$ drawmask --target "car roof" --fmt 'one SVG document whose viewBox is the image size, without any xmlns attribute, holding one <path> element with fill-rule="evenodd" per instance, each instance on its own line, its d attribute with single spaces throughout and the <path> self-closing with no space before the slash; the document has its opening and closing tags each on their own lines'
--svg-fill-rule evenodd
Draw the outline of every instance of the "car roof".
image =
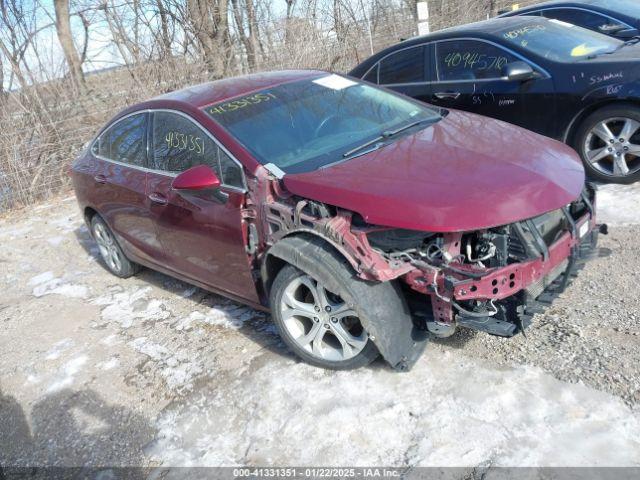
<svg viewBox="0 0 640 480">
<path fill-rule="evenodd" d="M 156 103 L 161 104 L 167 101 L 182 103 L 195 108 L 201 108 L 208 105 L 268 88 L 281 84 L 318 76 L 327 73 L 319 70 L 285 70 L 259 73 L 222 79 L 192 86 L 155 97 L 145 103 Z"/>
<path fill-rule="evenodd" d="M 375 63 L 388 54 L 401 49 L 433 41 L 445 39 L 452 37 L 460 37 L 469 36 L 489 39 L 494 38 L 495 33 L 508 29 L 516 29 L 522 26 L 534 23 L 548 22 L 549 20 L 542 17 L 530 16 L 515 16 L 511 17 L 498 17 L 481 21 L 448 28 L 425 35 L 415 37 L 401 42 L 385 49 L 373 55 L 353 69 L 349 74 L 358 77 L 364 75 Z"/>
<path fill-rule="evenodd" d="M 613 11 L 613 10 L 603 5 L 597 0 L 565 1 L 567 0 L 552 0 L 527 6 L 503 13 L 501 16 L 521 15 L 524 13 L 531 11 L 536 11 L 543 8 L 558 7 L 577 7 L 588 8 L 596 11 L 609 12 Z"/>
</svg>

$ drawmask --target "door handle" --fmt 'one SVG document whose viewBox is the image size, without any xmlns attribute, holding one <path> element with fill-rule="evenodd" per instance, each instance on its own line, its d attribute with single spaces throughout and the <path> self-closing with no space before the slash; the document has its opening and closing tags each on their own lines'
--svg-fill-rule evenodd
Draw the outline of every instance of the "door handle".
<svg viewBox="0 0 640 480">
<path fill-rule="evenodd" d="M 434 94 L 435 97 L 439 99 L 456 99 L 460 96 L 460 92 L 438 92 Z"/>
<path fill-rule="evenodd" d="M 168 202 L 167 198 L 160 194 L 155 192 L 148 195 L 149 200 L 153 203 L 160 205 L 166 205 Z"/>
<path fill-rule="evenodd" d="M 106 182 L 107 181 L 105 176 L 101 174 L 97 174 L 99 175 L 95 175 L 94 178 L 95 182 L 99 183 L 100 184 L 105 184 Z"/>
</svg>

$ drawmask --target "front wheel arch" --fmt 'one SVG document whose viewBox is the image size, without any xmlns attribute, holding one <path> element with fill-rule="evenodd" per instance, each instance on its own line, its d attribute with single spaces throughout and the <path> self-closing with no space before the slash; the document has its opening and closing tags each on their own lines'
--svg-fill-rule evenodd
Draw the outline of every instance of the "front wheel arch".
<svg viewBox="0 0 640 480">
<path fill-rule="evenodd" d="M 637 150 L 629 152 L 635 160 L 635 169 L 631 170 L 625 174 L 618 175 L 614 172 L 603 171 L 592 164 L 587 160 L 584 148 L 584 144 L 594 125 L 607 119 L 612 120 L 620 119 L 626 121 L 630 119 L 637 123 L 640 122 L 640 102 L 627 102 L 620 101 L 616 102 L 610 102 L 605 105 L 595 109 L 581 120 L 576 126 L 573 136 L 571 146 L 577 151 L 581 158 L 587 175 L 592 179 L 607 183 L 616 183 L 627 184 L 637 182 L 640 178 L 640 170 L 638 170 Z M 598 148 L 604 148 L 610 145 L 606 142 L 603 145 L 601 142 Z M 633 136 L 636 138 L 635 147 L 639 143 L 636 132 Z M 615 144 L 609 146 L 620 149 L 620 144 Z M 631 142 L 630 137 L 626 142 Z M 612 147 L 608 150 L 612 152 Z M 629 143 L 629 147 L 633 146 Z"/>
<path fill-rule="evenodd" d="M 628 99 L 612 99 L 610 100 L 604 100 L 593 104 L 586 107 L 575 116 L 570 123 L 565 132 L 564 138 L 564 142 L 576 150 L 576 134 L 585 120 L 593 113 L 601 109 L 609 107 L 618 107 L 631 106 L 635 108 L 640 108 L 640 100 Z"/>
<path fill-rule="evenodd" d="M 364 280 L 358 277 L 355 271 L 346 258 L 338 253 L 334 247 L 322 238 L 311 235 L 297 235 L 284 238 L 273 246 L 266 255 L 278 258 L 274 264 L 267 257 L 263 265 L 264 269 L 281 267 L 275 275 L 285 266 L 290 265 L 322 282 L 329 291 L 344 291 L 344 286 L 348 281 L 348 290 L 342 298 L 353 307 L 380 353 L 391 366 L 398 370 L 408 370 L 417 360 L 423 351 L 426 341 L 426 334 L 415 327 L 404 295 L 397 280 L 382 282 Z"/>
<path fill-rule="evenodd" d="M 294 264 L 296 249 L 300 248 L 300 239 L 306 242 L 313 243 L 322 243 L 336 255 L 341 257 L 351 265 L 351 263 L 347 257 L 337 246 L 321 235 L 312 231 L 300 231 L 289 234 L 274 244 L 265 254 L 261 267 L 261 277 L 264 291 L 268 297 L 272 284 L 281 269 L 288 264 Z"/>
</svg>

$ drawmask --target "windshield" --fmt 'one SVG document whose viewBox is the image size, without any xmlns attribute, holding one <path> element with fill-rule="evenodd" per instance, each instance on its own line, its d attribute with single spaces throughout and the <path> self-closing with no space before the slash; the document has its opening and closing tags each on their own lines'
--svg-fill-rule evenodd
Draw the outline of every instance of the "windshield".
<svg viewBox="0 0 640 480">
<path fill-rule="evenodd" d="M 439 111 L 419 104 L 395 94 L 333 74 L 313 79 L 309 79 L 281 85 L 229 101 L 205 107 L 205 111 L 217 122 L 223 126 L 263 164 L 272 163 L 288 174 L 311 171 L 332 163 L 344 160 L 345 153 L 387 132 L 421 120 L 437 122 L 441 117 Z"/>
<path fill-rule="evenodd" d="M 508 42 L 552 61 L 569 62 L 583 59 L 606 53 L 610 53 L 616 50 L 621 46 L 622 42 L 607 36 L 557 20 L 553 19 L 546 21 L 532 22 L 526 25 L 513 29 L 504 29 L 497 33 Z"/>
</svg>

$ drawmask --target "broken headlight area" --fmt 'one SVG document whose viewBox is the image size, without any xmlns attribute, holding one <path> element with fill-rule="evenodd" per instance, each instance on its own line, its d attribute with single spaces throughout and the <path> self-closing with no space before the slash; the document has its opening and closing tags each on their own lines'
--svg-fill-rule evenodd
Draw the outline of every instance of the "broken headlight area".
<svg viewBox="0 0 640 480">
<path fill-rule="evenodd" d="M 579 200 L 563 208 L 529 219 L 504 226 L 471 232 L 453 233 L 430 233 L 401 230 L 390 230 L 368 233 L 368 239 L 372 249 L 391 262 L 405 261 L 415 268 L 402 277 L 417 327 L 442 337 L 449 336 L 460 326 L 508 337 L 522 331 L 530 324 L 532 316 L 545 308 L 568 286 L 572 278 L 594 252 L 599 231 L 606 232 L 606 226 L 596 226 L 595 221 L 593 191 L 587 188 Z"/>
</svg>

